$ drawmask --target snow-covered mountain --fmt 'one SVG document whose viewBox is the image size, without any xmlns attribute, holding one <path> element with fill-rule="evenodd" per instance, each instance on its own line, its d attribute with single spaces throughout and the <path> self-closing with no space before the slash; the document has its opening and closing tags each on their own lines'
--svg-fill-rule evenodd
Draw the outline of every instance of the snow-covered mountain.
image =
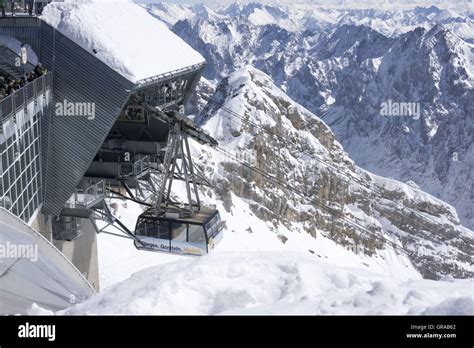
<svg viewBox="0 0 474 348">
<path fill-rule="evenodd" d="M 474 189 L 472 171 L 474 154 L 473 143 L 474 88 L 473 75 L 474 46 L 470 42 L 474 27 L 469 9 L 459 13 L 452 9 L 440 8 L 434 6 L 409 10 L 323 9 L 316 7 L 308 14 L 318 25 L 306 25 L 297 9 L 285 11 L 280 7 L 253 3 L 245 5 L 234 4 L 217 12 L 221 18 L 209 20 L 196 12 L 188 13 L 189 19 L 177 21 L 171 29 L 202 54 L 208 62 L 205 76 L 213 87 L 223 78 L 243 66 L 250 64 L 270 75 L 277 85 L 293 99 L 326 121 L 351 157 L 361 166 L 377 174 L 417 185 L 422 189 L 455 206 L 464 224 L 474 228 Z M 381 115 L 382 105 L 394 103 L 412 103 L 419 108 L 420 117 L 389 117 Z M 386 24 L 393 32 L 388 32 L 379 26 L 380 22 Z M 268 20 L 254 20 L 257 15 Z"/>
<path fill-rule="evenodd" d="M 357 167 L 347 156 L 327 125 L 313 114 L 292 100 L 274 84 L 269 76 L 250 66 L 241 69 L 222 81 L 211 98 L 218 103 L 209 103 L 196 121 L 216 137 L 227 155 L 194 144 L 195 160 L 207 175 L 215 178 L 215 187 L 202 190 L 205 204 L 216 204 L 227 226 L 223 240 L 211 255 L 191 259 L 181 256 L 137 251 L 130 240 L 99 234 L 99 251 L 101 279 L 107 288 L 93 298 L 56 314 L 292 314 L 442 314 L 471 315 L 474 311 L 471 279 L 453 279 L 453 277 L 472 277 L 472 232 L 461 226 L 452 207 L 417 189 L 399 182 L 373 175 Z M 132 227 L 141 209 L 133 202 L 116 202 L 113 213 Z M 34 305 L 29 314 L 51 314 Z M 275 176 L 277 180 L 260 175 L 260 171 Z M 362 228 L 355 227 L 345 219 L 353 221 Z M 426 277 L 440 280 L 420 279 L 420 273 Z M 178 188 L 174 194 L 182 194 Z"/>
<path fill-rule="evenodd" d="M 273 24 L 290 31 L 319 30 L 330 30 L 344 24 L 361 25 L 369 26 L 387 36 L 396 36 L 419 27 L 429 29 L 437 24 L 442 24 L 454 31 L 461 37 L 472 42 L 474 38 L 473 22 L 474 16 L 474 4 L 467 2 L 454 4 L 449 2 L 439 3 L 435 6 L 431 5 L 407 6 L 397 6 L 392 2 L 391 6 L 357 6 L 359 2 L 344 4 L 337 6 L 320 5 L 316 3 L 285 3 L 281 1 L 263 1 L 255 2 L 250 1 L 246 2 L 236 2 L 225 5 L 208 7 L 202 5 L 186 6 L 168 3 L 151 4 L 147 5 L 148 10 L 172 27 L 177 21 L 187 19 L 195 21 L 202 19 L 228 19 L 235 18 L 244 19 L 255 25 L 266 25 Z"/>
<path fill-rule="evenodd" d="M 456 110 L 457 119 L 446 118 L 449 122 L 469 120 L 461 105 L 469 108 L 470 74 L 466 61 L 470 45 L 450 31 L 430 22 L 427 29 L 402 30 L 403 34 L 383 34 L 373 28 L 380 14 L 357 8 L 350 16 L 372 17 L 371 26 L 362 26 L 337 7 L 306 15 L 300 8 L 288 13 L 283 6 L 252 4 L 219 8 L 174 6 L 162 4 L 147 8 L 203 54 L 208 59 L 208 70 L 190 103 L 193 120 L 219 141 L 219 148 L 210 148 L 192 143 L 193 161 L 215 183 L 214 187 L 201 187 L 202 204 L 216 206 L 226 226 L 223 239 L 210 254 L 199 258 L 190 258 L 182 255 L 139 251 L 120 229 L 101 220 L 97 224 L 108 233 L 98 233 L 98 246 L 101 293 L 58 314 L 273 314 L 451 314 L 470 315 L 474 313 L 473 284 L 472 278 L 473 232 L 462 225 L 455 209 L 447 203 L 419 189 L 414 181 L 407 184 L 370 173 L 355 162 L 337 139 L 349 126 L 354 129 L 342 143 L 356 139 L 363 152 L 364 139 L 379 131 L 381 136 L 371 138 L 370 145 L 397 149 L 397 125 L 413 133 L 413 144 L 434 138 L 443 128 L 443 118 L 436 113 L 440 104 L 449 111 Z M 417 96 L 430 101 L 433 112 L 418 119 L 419 128 L 411 123 L 398 125 L 397 120 L 381 115 L 376 104 L 399 97 L 398 87 L 407 88 Z M 108 197 L 106 201 L 116 217 L 132 231 L 143 208 L 137 203 Z M 405 29 L 404 15 L 389 14 Z M 184 188 L 173 186 L 173 196 L 184 196 Z M 29 314 L 47 314 L 35 304 Z M 410 79 L 412 73 L 425 80 L 415 82 Z M 331 121 L 336 134 L 324 120 Z"/>
<path fill-rule="evenodd" d="M 411 186 L 370 174 L 356 166 L 346 154 L 328 126 L 308 110 L 292 101 L 284 92 L 275 86 L 269 76 L 252 67 L 245 67 L 221 81 L 198 122 L 214 136 L 225 150 L 258 168 L 259 172 L 250 169 L 246 166 L 224 158 L 203 157 L 202 161 L 208 165 L 207 172 L 217 172 L 217 197 L 222 200 L 227 211 L 233 211 L 232 196 L 236 195 L 248 203 L 251 212 L 262 220 L 272 224 L 278 232 L 280 224 L 293 232 L 309 233 L 317 238 L 320 233 L 341 245 L 350 247 L 355 245 L 366 254 L 373 255 L 379 250 L 393 247 L 392 243 L 401 246 L 415 266 L 426 277 L 436 278 L 444 274 L 454 274 L 458 277 L 472 277 L 472 231 L 461 226 L 454 209 L 447 204 Z M 431 263 L 437 270 L 424 268 Z M 347 219 L 356 222 L 358 226 L 348 223 Z M 282 235 L 282 241 L 289 237 Z"/>
</svg>

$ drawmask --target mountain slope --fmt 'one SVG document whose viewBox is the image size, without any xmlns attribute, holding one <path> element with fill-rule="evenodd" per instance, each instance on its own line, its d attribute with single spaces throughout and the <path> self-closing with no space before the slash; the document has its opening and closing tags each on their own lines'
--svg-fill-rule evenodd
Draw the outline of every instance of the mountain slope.
<svg viewBox="0 0 474 348">
<path fill-rule="evenodd" d="M 472 207 L 474 200 L 474 189 L 471 170 L 474 150 L 474 77 L 472 73 L 473 59 L 468 53 L 473 48 L 439 25 L 428 32 L 417 30 L 401 37 L 381 60 L 379 65 L 367 74 L 350 71 L 341 73 L 347 85 L 362 76 L 368 80 L 360 90 L 347 93 L 345 98 L 338 98 L 345 90 L 337 92 L 335 103 L 327 109 L 324 118 L 356 162 L 371 171 L 400 180 L 415 182 L 423 189 L 454 205 L 466 225 L 472 227 L 474 222 Z M 417 103 L 420 109 L 419 114 L 406 117 L 384 117 L 380 115 L 381 104 L 389 102 Z"/>
<path fill-rule="evenodd" d="M 360 251 L 369 255 L 376 255 L 378 251 L 392 247 L 403 249 L 418 270 L 426 277 L 436 278 L 444 274 L 452 274 L 458 277 L 472 277 L 472 231 L 461 226 L 455 210 L 447 204 L 419 190 L 405 184 L 373 175 L 357 167 L 347 156 L 329 128 L 313 114 L 294 102 L 282 91 L 275 86 L 270 77 L 252 67 L 245 67 L 222 81 L 216 89 L 213 100 L 204 111 L 204 116 L 196 120 L 215 137 L 231 157 L 245 160 L 243 164 L 224 157 L 213 158 L 212 153 L 202 159 L 208 173 L 216 172 L 218 197 L 228 212 L 233 210 L 233 195 L 248 202 L 250 209 L 257 217 L 274 225 L 276 230 L 283 226 L 292 231 L 303 231 L 316 237 L 321 234 L 341 245 L 349 247 L 357 246 Z M 227 110 L 235 112 L 233 117 Z M 432 263 L 432 269 L 426 269 Z"/>
<path fill-rule="evenodd" d="M 108 276 L 107 288 L 100 294 L 59 314 L 385 314 L 430 314 L 470 315 L 474 312 L 471 279 L 459 280 L 452 277 L 472 277 L 472 232 L 461 226 L 452 207 L 417 189 L 395 181 L 373 175 L 359 168 L 348 158 L 330 130 L 321 120 L 293 101 L 273 84 L 270 77 L 252 67 L 245 67 L 222 81 L 213 97 L 220 105 L 210 103 L 198 121 L 219 140 L 228 155 L 194 145 L 195 160 L 207 175 L 215 177 L 216 187 L 202 190 L 204 204 L 216 204 L 227 226 L 223 240 L 211 255 L 191 259 L 181 256 L 137 251 L 130 240 L 99 234 L 99 252 L 101 268 L 101 280 Z M 133 203 L 117 202 L 113 213 L 132 228 L 141 209 Z M 262 177 L 252 170 L 253 165 L 269 173 L 278 173 L 278 182 Z M 365 233 L 345 221 L 336 211 L 343 212 L 344 217 L 365 226 L 375 234 Z M 277 183 L 282 181 L 305 191 L 302 195 Z M 280 138 L 271 135 L 255 125 L 293 141 L 291 146 Z M 245 121 L 225 112 L 221 105 L 242 115 Z M 427 278 L 441 278 L 437 281 L 420 278 L 412 265 Z M 44 310 L 34 307 L 29 314 L 46 314 Z M 333 208 L 326 211 L 317 201 Z M 332 166 L 314 160 L 314 155 Z M 174 195 L 181 195 L 180 190 L 175 188 Z"/>
<path fill-rule="evenodd" d="M 172 29 L 204 55 L 209 63 L 205 75 L 210 81 L 219 82 L 223 77 L 249 63 L 270 75 L 277 85 L 292 98 L 325 120 L 357 164 L 375 173 L 406 182 L 413 182 L 424 190 L 456 207 L 464 224 L 472 228 L 474 224 L 474 187 L 472 177 L 474 147 L 473 130 L 474 104 L 474 46 L 461 39 L 445 25 L 435 25 L 429 30 L 419 28 L 397 37 L 387 37 L 367 26 L 342 24 L 326 32 L 312 30 L 289 31 L 276 25 L 256 25 L 244 18 L 238 16 L 217 21 L 178 21 Z M 414 103 L 420 112 L 412 117 L 388 117 L 381 114 L 382 104 L 393 103 Z"/>
</svg>

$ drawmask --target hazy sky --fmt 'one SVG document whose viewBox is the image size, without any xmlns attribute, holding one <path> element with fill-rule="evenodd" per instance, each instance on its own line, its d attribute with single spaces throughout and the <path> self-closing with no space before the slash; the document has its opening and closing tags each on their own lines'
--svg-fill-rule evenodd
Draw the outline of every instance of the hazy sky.
<svg viewBox="0 0 474 348">
<path fill-rule="evenodd" d="M 361 3 L 365 4 L 376 3 L 411 3 L 409 4 L 417 3 L 427 5 L 431 4 L 435 5 L 441 3 L 461 3 L 459 2 L 468 3 L 472 3 L 472 0 L 297 0 L 294 2 L 303 3 L 331 3 L 335 4 L 348 3 L 346 4 L 355 3 Z M 136 0 L 137 2 L 146 3 L 157 3 L 161 2 L 180 3 L 188 4 L 191 3 L 228 3 L 235 2 L 235 0 Z M 237 0 L 242 3 L 253 2 L 262 2 L 271 3 L 271 0 L 262 1 L 256 0 Z M 274 2 L 277 3 L 281 1 L 277 0 Z M 286 2 L 292 2 L 287 0 Z"/>
<path fill-rule="evenodd" d="M 371 7 L 376 4 L 383 4 L 390 7 L 388 4 L 409 4 L 410 7 L 417 5 L 421 5 L 425 6 L 436 5 L 443 7 L 451 7 L 461 3 L 470 4 L 467 6 L 473 6 L 473 0 L 277 0 L 273 1 L 269 0 L 237 0 L 241 3 L 256 2 L 264 2 L 269 4 L 276 3 L 302 3 L 320 5 L 330 5 L 339 5 L 346 4 L 341 7 L 353 7 L 354 5 L 357 7 L 361 6 L 365 8 L 367 7 Z M 143 3 L 153 3 L 166 2 L 182 4 L 194 4 L 203 3 L 209 5 L 224 5 L 235 2 L 235 0 L 134 0 Z"/>
</svg>

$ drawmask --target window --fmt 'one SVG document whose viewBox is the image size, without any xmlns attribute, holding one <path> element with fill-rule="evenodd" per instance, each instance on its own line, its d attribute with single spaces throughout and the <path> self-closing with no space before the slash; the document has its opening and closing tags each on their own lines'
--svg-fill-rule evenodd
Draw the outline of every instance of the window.
<svg viewBox="0 0 474 348">
<path fill-rule="evenodd" d="M 38 115 L 28 118 L 27 114 L 25 123 L 18 132 L 13 134 L 2 144 L 0 144 L 0 163 L 3 171 L 0 171 L 0 201 L 4 208 L 8 210 L 26 222 L 29 220 L 41 203 L 41 184 L 40 179 L 41 175 L 40 171 L 40 156 L 39 119 Z"/>
<path fill-rule="evenodd" d="M 217 214 L 206 224 L 206 228 L 207 234 L 209 238 L 213 237 L 219 233 L 219 231 L 221 224 L 220 216 L 221 215 Z"/>
<path fill-rule="evenodd" d="M 158 221 L 158 234 L 156 237 L 156 238 L 165 239 L 170 239 L 170 223 L 167 221 Z"/>
<path fill-rule="evenodd" d="M 194 243 L 200 243 L 204 244 L 206 243 L 206 239 L 203 226 L 199 225 L 189 224 L 189 242 Z"/>
<path fill-rule="evenodd" d="M 177 241 L 181 241 L 185 242 L 187 239 L 187 224 L 185 224 L 177 222 L 172 222 L 172 239 Z"/>
</svg>

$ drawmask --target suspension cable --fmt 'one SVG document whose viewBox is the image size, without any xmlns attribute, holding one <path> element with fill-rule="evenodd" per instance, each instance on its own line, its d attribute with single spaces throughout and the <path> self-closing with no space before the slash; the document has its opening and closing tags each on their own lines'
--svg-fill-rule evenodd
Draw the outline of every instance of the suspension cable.
<svg viewBox="0 0 474 348">
<path fill-rule="evenodd" d="M 415 220 L 409 214 L 404 217 L 414 223 L 421 223 L 425 229 L 434 235 L 441 236 L 440 234 L 432 232 L 430 227 L 424 224 L 425 219 L 436 225 L 442 226 L 441 222 L 436 221 L 430 217 L 425 215 L 414 209 L 406 206 L 399 202 L 389 198 L 384 197 L 378 186 L 374 185 L 368 185 L 360 179 L 356 177 L 349 177 L 346 172 L 334 166 L 323 159 L 303 149 L 296 149 L 300 153 L 306 155 L 330 169 L 339 173 L 345 178 L 345 182 L 350 183 L 354 180 L 358 185 L 376 193 L 376 198 L 380 198 L 391 202 L 403 209 L 407 210 L 421 218 L 423 220 L 419 221 Z M 286 145 L 294 146 L 298 145 L 291 142 L 280 135 L 250 120 L 219 103 L 194 91 L 193 93 L 204 100 L 217 106 L 217 109 L 220 109 L 226 112 L 232 116 L 252 126 L 261 130 L 269 135 L 273 136 Z M 460 234 L 456 237 L 465 242 L 469 242 Z"/>
</svg>

